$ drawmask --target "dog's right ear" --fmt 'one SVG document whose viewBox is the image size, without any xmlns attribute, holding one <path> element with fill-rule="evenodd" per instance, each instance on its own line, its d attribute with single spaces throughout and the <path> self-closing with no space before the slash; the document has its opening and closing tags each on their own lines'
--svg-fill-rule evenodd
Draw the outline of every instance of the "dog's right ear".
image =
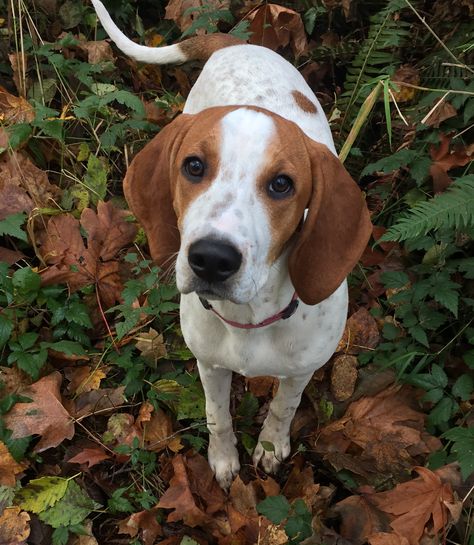
<svg viewBox="0 0 474 545">
<path fill-rule="evenodd" d="M 194 116 L 182 114 L 159 132 L 133 159 L 127 171 L 124 181 L 124 193 L 131 210 L 144 229 L 147 236 L 151 255 L 156 264 L 165 272 L 172 263 L 173 257 L 179 251 L 180 239 L 177 224 L 177 219 L 173 206 L 172 173 L 174 159 L 184 137 L 191 124 Z"/>
</svg>

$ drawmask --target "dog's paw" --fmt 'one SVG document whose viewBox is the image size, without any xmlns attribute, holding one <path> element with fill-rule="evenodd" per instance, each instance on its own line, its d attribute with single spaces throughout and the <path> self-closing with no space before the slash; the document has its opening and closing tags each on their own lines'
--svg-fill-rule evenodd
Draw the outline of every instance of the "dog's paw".
<svg viewBox="0 0 474 545">
<path fill-rule="evenodd" d="M 260 462 L 260 464 L 266 473 L 274 473 L 278 470 L 280 463 L 286 459 L 289 455 L 291 450 L 290 444 L 290 440 L 288 435 L 277 437 L 270 437 L 262 430 L 256 447 L 253 456 L 253 461 L 256 467 Z"/>
<path fill-rule="evenodd" d="M 215 475 L 217 481 L 221 487 L 225 490 L 229 488 L 235 476 L 239 473 L 240 467 L 238 452 L 235 446 L 236 440 L 235 435 L 232 433 L 223 435 L 210 435 L 209 441 L 208 456 L 209 464 Z"/>
</svg>

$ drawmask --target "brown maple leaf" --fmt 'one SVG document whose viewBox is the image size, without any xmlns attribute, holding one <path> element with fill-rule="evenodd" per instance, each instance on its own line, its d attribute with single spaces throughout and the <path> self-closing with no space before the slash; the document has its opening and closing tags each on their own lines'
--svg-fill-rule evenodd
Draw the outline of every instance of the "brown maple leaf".
<svg viewBox="0 0 474 545">
<path fill-rule="evenodd" d="M 410 545 L 418 545 L 425 531 L 432 535 L 438 534 L 446 525 L 450 519 L 450 512 L 445 505 L 454 503 L 452 488 L 449 483 L 443 483 L 437 474 L 424 467 L 416 467 L 415 471 L 421 476 L 398 485 L 393 490 L 372 494 L 367 496 L 368 501 L 392 517 L 390 525 L 396 534 L 406 538 Z"/>
<path fill-rule="evenodd" d="M 307 48 L 307 41 L 303 22 L 300 15 L 294 10 L 275 4 L 265 4 L 250 13 L 247 18 L 250 22 L 249 30 L 253 33 L 249 40 L 250 43 L 267 47 L 274 50 L 290 45 L 294 53 L 297 57 L 305 53 Z"/>
<path fill-rule="evenodd" d="M 138 432 L 141 436 L 145 449 L 159 452 L 167 448 L 176 453 L 183 448 L 180 438 L 173 434 L 173 424 L 170 416 L 159 408 L 155 409 L 149 401 L 142 404 L 135 425 Z"/>
<path fill-rule="evenodd" d="M 123 286 L 119 272 L 120 267 L 116 257 L 120 249 L 132 242 L 136 233 L 136 227 L 124 219 L 129 215 L 126 211 L 115 208 L 111 202 L 99 202 L 97 212 L 87 208 L 83 210 L 80 222 L 68 213 L 50 219 L 44 232 L 40 233 L 38 240 L 44 262 L 51 266 L 41 271 L 42 281 L 45 285 L 61 282 L 67 283 L 71 291 L 76 291 L 84 286 L 92 284 L 96 285 L 101 301 L 107 309 L 119 301 Z M 80 226 L 87 232 L 87 248 L 81 235 Z"/>
<path fill-rule="evenodd" d="M 417 457 L 425 455 L 439 448 L 440 444 L 439 440 L 426 434 L 424 427 L 425 415 L 414 408 L 415 392 L 411 387 L 390 386 L 374 396 L 364 397 L 350 404 L 344 416 L 336 421 L 330 423 L 322 429 L 315 445 L 316 450 L 324 454 L 331 464 L 340 469 L 344 467 L 367 478 L 376 472 L 398 476 L 405 476 L 407 471 L 417 464 Z"/>
<path fill-rule="evenodd" d="M 12 430 L 12 438 L 20 438 L 32 435 L 40 435 L 41 439 L 34 447 L 33 452 L 41 452 L 47 449 L 58 446 L 65 439 L 71 439 L 74 434 L 74 424 L 70 415 L 61 402 L 60 386 L 62 381 L 60 372 L 54 372 L 21 391 L 21 395 L 31 399 L 32 403 L 16 403 L 13 407 L 4 417 L 4 421 L 7 428 Z"/>
<path fill-rule="evenodd" d="M 224 493 L 215 480 L 212 472 L 206 460 L 198 454 L 185 456 L 178 454 L 171 460 L 174 474 L 170 481 L 169 489 L 162 496 L 158 504 L 158 508 L 173 509 L 167 518 L 168 523 L 182 520 L 186 525 L 193 527 L 198 526 L 207 526 L 214 528 L 218 521 L 214 515 L 219 511 L 224 509 Z"/>
</svg>

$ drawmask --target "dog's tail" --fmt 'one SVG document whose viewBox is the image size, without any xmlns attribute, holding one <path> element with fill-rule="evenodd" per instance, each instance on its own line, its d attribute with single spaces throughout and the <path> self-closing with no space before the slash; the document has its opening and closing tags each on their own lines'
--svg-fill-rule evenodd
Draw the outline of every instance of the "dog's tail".
<svg viewBox="0 0 474 545">
<path fill-rule="evenodd" d="M 181 63 L 192 60 L 207 60 L 216 50 L 226 47 L 245 43 L 243 41 L 231 35 L 225 34 L 212 34 L 190 38 L 178 44 L 160 47 L 150 47 L 137 44 L 125 36 L 113 21 L 102 2 L 99 0 L 91 0 L 99 19 L 109 36 L 122 51 L 130 57 L 142 62 L 156 64 Z"/>
</svg>

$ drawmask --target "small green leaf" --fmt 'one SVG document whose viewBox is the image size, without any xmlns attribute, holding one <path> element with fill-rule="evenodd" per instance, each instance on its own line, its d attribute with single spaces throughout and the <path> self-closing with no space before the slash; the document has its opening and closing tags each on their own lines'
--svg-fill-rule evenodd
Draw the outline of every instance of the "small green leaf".
<svg viewBox="0 0 474 545">
<path fill-rule="evenodd" d="M 261 440 L 263 441 L 259 441 L 263 449 L 268 452 L 275 452 L 275 447 L 273 443 L 272 442 Z"/>
<path fill-rule="evenodd" d="M 273 524 L 278 524 L 288 517 L 290 510 L 290 505 L 288 501 L 285 497 L 280 495 L 281 496 L 272 496 L 268 497 L 261 502 L 256 506 L 259 513 L 263 515 L 270 520 Z"/>
<path fill-rule="evenodd" d="M 474 389 L 474 378 L 470 375 L 464 374 L 459 376 L 453 386 L 452 391 L 453 395 L 460 398 L 461 400 L 465 401 L 469 400 L 473 393 Z"/>
<path fill-rule="evenodd" d="M 86 352 L 80 343 L 73 341 L 64 340 L 53 343 L 46 343 L 48 348 L 50 348 L 58 352 L 61 352 L 69 356 L 76 355 L 85 355 Z"/>
<path fill-rule="evenodd" d="M 11 214 L 4 219 L 0 221 L 0 235 L 6 235 L 14 237 L 26 242 L 28 241 L 27 235 L 21 228 L 27 218 L 27 214 L 21 212 L 19 213 Z"/>
<path fill-rule="evenodd" d="M 66 492 L 52 507 L 39 513 L 39 518 L 54 528 L 66 527 L 82 523 L 92 510 L 96 509 L 98 506 L 85 492 L 82 488 L 73 481 L 66 480 L 68 484 Z"/>
<path fill-rule="evenodd" d="M 37 479 L 33 479 L 24 487 L 17 492 L 15 498 L 16 503 L 24 510 L 39 514 L 52 506 L 62 498 L 65 494 L 69 483 L 68 479 L 57 477 L 42 477 Z"/>
<path fill-rule="evenodd" d="M 7 343 L 13 330 L 13 321 L 8 318 L 5 314 L 0 314 L 0 350 Z"/>
<path fill-rule="evenodd" d="M 184 388 L 181 391 L 177 405 L 177 420 L 188 419 L 198 419 L 205 418 L 206 415 L 205 410 L 205 398 L 201 383 L 195 382 Z"/>
</svg>

